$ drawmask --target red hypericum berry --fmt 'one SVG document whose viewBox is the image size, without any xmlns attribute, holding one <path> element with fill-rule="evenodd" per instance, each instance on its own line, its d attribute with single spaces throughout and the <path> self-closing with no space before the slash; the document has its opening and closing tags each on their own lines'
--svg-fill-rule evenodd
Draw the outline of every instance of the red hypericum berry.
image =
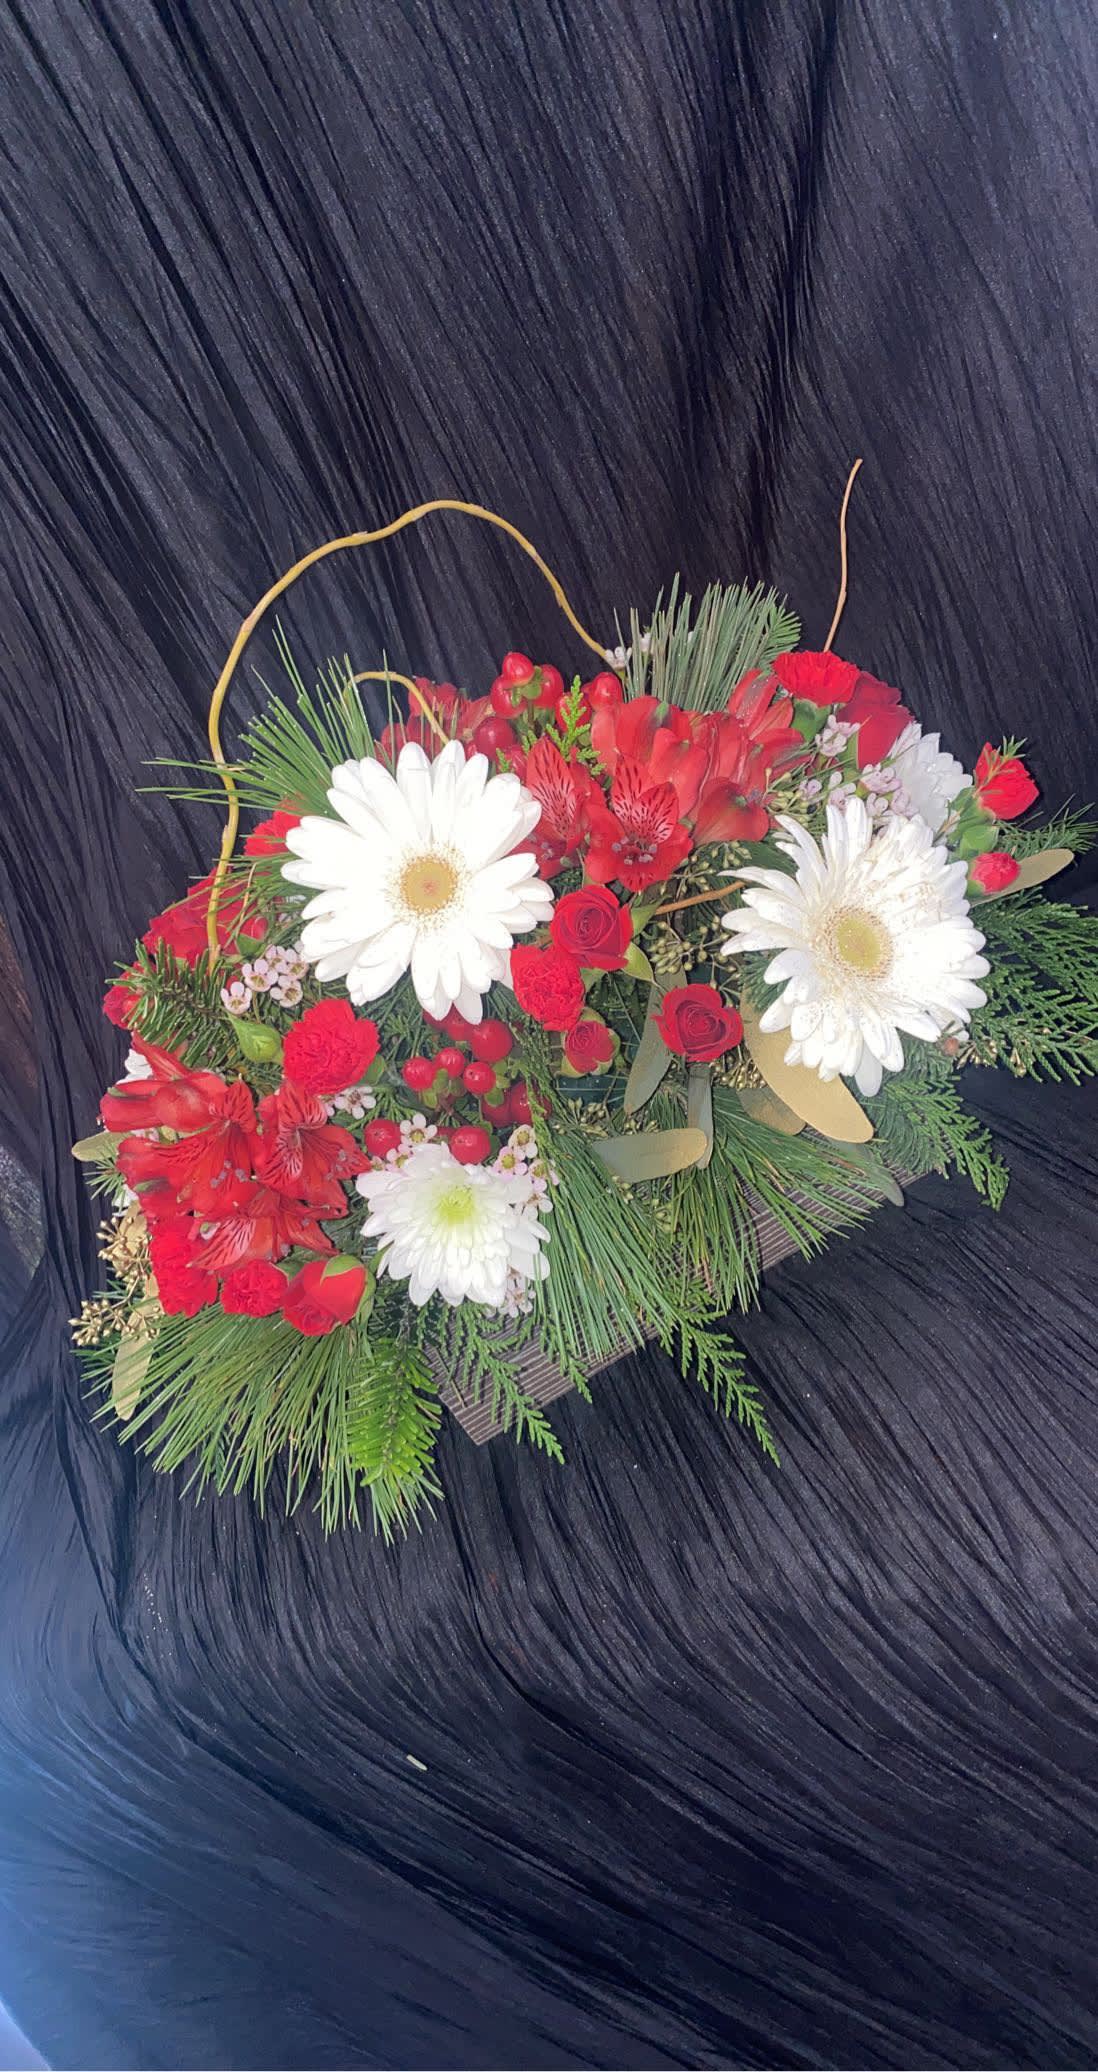
<svg viewBox="0 0 1098 2072">
<path fill-rule="evenodd" d="M 501 666 L 500 677 L 507 683 L 522 685 L 528 684 L 534 674 L 534 665 L 530 658 L 521 652 L 511 651 L 504 656 Z"/>
<path fill-rule="evenodd" d="M 475 1059 L 464 1067 L 464 1085 L 470 1093 L 481 1096 L 490 1093 L 496 1084 L 496 1073 L 490 1064 Z"/>
<path fill-rule="evenodd" d="M 507 752 L 515 746 L 517 738 L 509 721 L 493 713 L 480 722 L 475 730 L 473 738 L 474 746 L 477 750 L 488 757 Z"/>
<path fill-rule="evenodd" d="M 480 1098 L 481 1113 L 486 1122 L 498 1127 L 508 1117 L 508 1094 L 507 1089 L 497 1086 Z"/>
<path fill-rule="evenodd" d="M 605 709 L 616 705 L 623 701 L 623 688 L 619 677 L 610 671 L 600 673 L 583 687 L 590 707 L 594 710 Z"/>
<path fill-rule="evenodd" d="M 436 1064 L 451 1078 L 461 1078 L 467 1062 L 462 1051 L 455 1046 L 445 1046 L 436 1055 Z"/>
<path fill-rule="evenodd" d="M 447 1025 L 445 1018 L 441 1019 L 436 1017 L 424 1010 L 423 1013 L 423 1019 L 428 1025 L 437 1030 L 445 1029 Z"/>
<path fill-rule="evenodd" d="M 533 1119 L 527 1089 L 523 1082 L 512 1085 L 508 1098 L 509 1119 L 517 1125 L 530 1125 Z"/>
<path fill-rule="evenodd" d="M 564 679 L 560 671 L 552 665 L 540 664 L 541 692 L 538 702 L 552 704 L 564 693 L 566 687 Z"/>
<path fill-rule="evenodd" d="M 493 713 L 505 719 L 511 719 L 524 708 L 525 702 L 522 686 L 511 682 L 501 676 L 493 682 L 489 696 L 491 706 Z"/>
<path fill-rule="evenodd" d="M 573 721 L 573 705 L 572 694 L 568 692 L 556 701 L 556 717 L 558 726 L 563 733 Z M 585 694 L 581 693 L 579 709 L 575 717 L 577 723 L 583 725 L 589 722 L 591 714 L 591 707 Z"/>
<path fill-rule="evenodd" d="M 371 1156 L 383 1158 L 401 1142 L 400 1126 L 393 1120 L 378 1118 L 369 1122 L 364 1131 L 364 1143 L 367 1151 Z"/>
<path fill-rule="evenodd" d="M 442 1025 L 455 1043 L 469 1042 L 477 1026 L 466 1019 L 455 1007 L 446 1016 Z"/>
<path fill-rule="evenodd" d="M 487 1130 L 478 1125 L 467 1125 L 455 1130 L 449 1139 L 449 1148 L 454 1158 L 464 1164 L 481 1163 L 491 1150 L 491 1140 Z"/>
<path fill-rule="evenodd" d="M 438 1067 L 436 1060 L 420 1055 L 414 1055 L 405 1062 L 401 1069 L 401 1075 L 407 1086 L 414 1091 L 426 1091 L 433 1083 L 437 1075 Z"/>
<path fill-rule="evenodd" d="M 503 1022 L 489 1017 L 473 1028 L 468 1041 L 474 1058 L 495 1065 L 509 1055 L 513 1047 L 513 1038 L 510 1031 Z"/>
</svg>

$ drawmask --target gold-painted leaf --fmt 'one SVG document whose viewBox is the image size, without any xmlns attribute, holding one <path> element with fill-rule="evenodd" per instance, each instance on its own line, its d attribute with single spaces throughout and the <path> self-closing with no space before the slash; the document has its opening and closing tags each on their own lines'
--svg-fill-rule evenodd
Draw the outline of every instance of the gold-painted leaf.
<svg viewBox="0 0 1098 2072">
<path fill-rule="evenodd" d="M 636 1133 L 592 1140 L 592 1148 L 612 1172 L 627 1182 L 638 1183 L 667 1176 L 697 1163 L 707 1149 L 707 1138 L 700 1128 L 688 1127 L 662 1130 L 640 1131 Z"/>
<path fill-rule="evenodd" d="M 641 1037 L 628 1076 L 623 1098 L 624 1111 L 630 1115 L 640 1109 L 660 1085 L 671 1063 L 672 1054 L 664 1043 L 656 1024 L 662 1001 L 658 989 L 653 987 Z"/>
<path fill-rule="evenodd" d="M 874 1148 L 863 1145 L 847 1145 L 842 1153 L 843 1160 L 865 1175 L 883 1199 L 902 1209 L 906 1206 L 903 1192 L 897 1180 Z"/>
<path fill-rule="evenodd" d="M 1075 861 L 1075 852 L 1065 847 L 1055 847 L 1019 860 L 1019 874 L 1002 892 L 991 894 L 990 898 L 1002 898 L 1023 890 L 1037 887 L 1069 867 Z"/>
<path fill-rule="evenodd" d="M 712 1156 L 714 1127 L 713 1116 L 712 1076 L 710 1066 L 703 1064 L 690 1066 L 687 1095 L 687 1120 L 689 1125 L 702 1131 L 706 1139 L 706 1149 L 696 1162 L 699 1168 L 708 1167 Z"/>
<path fill-rule="evenodd" d="M 746 1112 L 751 1118 L 784 1135 L 794 1135 L 802 1132 L 806 1126 L 805 1121 L 794 1112 L 766 1086 L 758 1088 L 744 1088 L 739 1090 L 739 1099 Z"/>
<path fill-rule="evenodd" d="M 136 1411 L 142 1387 L 151 1361 L 155 1339 L 153 1335 L 146 1337 L 124 1337 L 120 1342 L 112 1371 L 111 1402 L 117 1417 L 126 1422 Z"/>
<path fill-rule="evenodd" d="M 762 1033 L 756 1011 L 745 995 L 739 1006 L 744 1024 L 744 1038 L 752 1059 L 768 1087 L 798 1116 L 825 1137 L 841 1143 L 866 1143 L 874 1135 L 873 1124 L 840 1078 L 826 1083 L 805 1067 L 785 1063 L 785 1052 L 789 1046 L 788 1032 Z"/>
<path fill-rule="evenodd" d="M 79 1140 L 72 1147 L 72 1156 L 81 1162 L 94 1163 L 104 1162 L 112 1156 L 123 1140 L 122 1133 L 103 1131 Z"/>
<path fill-rule="evenodd" d="M 650 984 L 654 984 L 654 973 L 648 957 L 635 940 L 630 943 L 622 969 L 624 976 Z"/>
</svg>

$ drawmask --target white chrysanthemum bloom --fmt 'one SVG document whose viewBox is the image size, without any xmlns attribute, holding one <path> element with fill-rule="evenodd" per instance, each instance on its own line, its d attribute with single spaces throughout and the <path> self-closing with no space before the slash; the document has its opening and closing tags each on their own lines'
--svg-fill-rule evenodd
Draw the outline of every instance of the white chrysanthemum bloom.
<svg viewBox="0 0 1098 2072">
<path fill-rule="evenodd" d="M 786 1062 L 814 1069 L 823 1080 L 851 1076 L 866 1096 L 878 1093 L 884 1071 L 899 1071 L 904 1063 L 901 1032 L 930 1042 L 984 1004 L 985 994 L 975 981 L 990 969 L 981 952 L 984 940 L 971 921 L 966 894 L 967 864 L 951 860 L 922 820 L 889 819 L 879 828 L 859 798 L 827 807 L 827 831 L 820 844 L 795 821 L 782 816 L 780 846 L 795 863 L 793 873 L 749 866 L 736 873 L 751 884 L 740 907 L 722 917 L 731 937 L 727 952 L 777 950 L 765 973 L 766 981 L 783 989 L 760 1018 L 764 1032 L 790 1031 Z"/>
<path fill-rule="evenodd" d="M 373 757 L 343 764 L 333 771 L 328 797 L 337 819 L 308 815 L 285 838 L 297 860 L 282 867 L 286 879 L 317 891 L 306 906 L 301 948 L 322 983 L 345 977 L 349 997 L 358 1005 L 378 999 L 408 970 L 422 1008 L 441 1019 L 453 1006 L 473 1023 L 482 1019 L 482 998 L 494 981 L 507 976 L 512 940 L 549 920 L 554 898 L 531 853 L 514 853 L 536 825 L 541 805 L 513 774 L 490 775 L 488 759 L 451 741 L 432 762 L 419 745 L 407 744 L 399 754 L 394 775 Z"/>
<path fill-rule="evenodd" d="M 935 835 L 944 824 L 952 801 L 973 781 L 960 762 L 941 747 L 939 733 L 924 734 L 919 723 L 913 720 L 902 731 L 888 759 L 904 795 L 905 817 L 918 816 Z M 894 801 L 892 809 L 897 814 L 902 809 Z"/>
<path fill-rule="evenodd" d="M 409 1299 L 419 1307 L 437 1293 L 453 1306 L 467 1299 L 498 1309 L 513 1299 L 516 1276 L 524 1283 L 546 1278 L 550 1268 L 540 1249 L 548 1238 L 525 1178 L 458 1162 L 444 1143 L 421 1142 L 402 1163 L 358 1175 L 356 1186 L 370 1204 L 364 1234 L 379 1241 L 378 1272 L 409 1283 Z"/>
</svg>

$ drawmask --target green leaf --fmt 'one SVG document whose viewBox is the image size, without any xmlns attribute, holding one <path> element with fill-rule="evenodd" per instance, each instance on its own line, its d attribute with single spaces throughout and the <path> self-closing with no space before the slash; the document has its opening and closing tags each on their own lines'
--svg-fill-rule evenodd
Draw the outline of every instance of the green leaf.
<svg viewBox="0 0 1098 2072">
<path fill-rule="evenodd" d="M 631 943 L 622 969 L 625 976 L 651 985 L 655 983 L 654 973 L 648 958 L 634 939 Z"/>
<path fill-rule="evenodd" d="M 709 1165 L 713 1150 L 713 1105 L 712 1076 L 710 1066 L 703 1064 L 695 1064 L 690 1067 L 687 1092 L 687 1119 L 690 1126 L 701 1131 L 706 1138 L 706 1149 L 696 1162 L 699 1168 L 703 1169 Z"/>
<path fill-rule="evenodd" d="M 248 1061 L 260 1063 L 279 1063 L 282 1058 L 283 1048 L 281 1039 L 276 1029 L 261 1022 L 234 1018 L 234 1031 L 241 1052 Z"/>
<path fill-rule="evenodd" d="M 656 1022 L 661 1003 L 657 990 L 653 988 L 641 1037 L 628 1077 L 623 1099 L 624 1112 L 631 1114 L 642 1108 L 661 1083 L 672 1061 L 672 1054 L 664 1043 Z"/>
<path fill-rule="evenodd" d="M 645 1131 L 593 1140 L 592 1149 L 607 1167 L 620 1178 L 632 1184 L 664 1177 L 698 1163 L 710 1145 L 703 1131 L 696 1127 Z"/>
<path fill-rule="evenodd" d="M 866 1174 L 875 1188 L 879 1190 L 881 1197 L 900 1209 L 905 1208 L 905 1197 L 895 1177 L 874 1150 L 869 1145 L 845 1145 L 842 1152 L 842 1162 L 853 1165 Z"/>
<path fill-rule="evenodd" d="M 103 1131 L 77 1141 L 72 1148 L 72 1156 L 83 1163 L 103 1163 L 112 1159 L 123 1140 L 122 1133 Z"/>
</svg>

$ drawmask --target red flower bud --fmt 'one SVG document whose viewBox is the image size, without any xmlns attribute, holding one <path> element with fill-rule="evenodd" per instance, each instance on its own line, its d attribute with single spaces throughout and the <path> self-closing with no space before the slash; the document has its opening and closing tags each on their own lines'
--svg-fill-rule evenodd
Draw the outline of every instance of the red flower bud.
<svg viewBox="0 0 1098 2072">
<path fill-rule="evenodd" d="M 1014 857 L 1003 851 L 991 851 L 980 855 L 973 859 L 969 866 L 969 880 L 985 895 L 998 894 L 1007 889 L 1019 875 L 1020 865 Z"/>
<path fill-rule="evenodd" d="M 983 810 L 1000 820 L 1012 820 L 1027 810 L 1036 800 L 1039 794 L 1038 787 L 1021 759 L 1017 757 L 1005 757 L 989 743 L 982 749 L 975 768 L 974 787 L 976 798 Z"/>
<path fill-rule="evenodd" d="M 286 1318 L 299 1332 L 309 1336 L 325 1335 L 338 1325 L 348 1323 L 356 1313 L 366 1288 L 367 1274 L 364 1265 L 346 1255 L 339 1255 L 331 1260 L 311 1260 L 290 1282 L 285 1295 L 283 1307 Z"/>
</svg>

